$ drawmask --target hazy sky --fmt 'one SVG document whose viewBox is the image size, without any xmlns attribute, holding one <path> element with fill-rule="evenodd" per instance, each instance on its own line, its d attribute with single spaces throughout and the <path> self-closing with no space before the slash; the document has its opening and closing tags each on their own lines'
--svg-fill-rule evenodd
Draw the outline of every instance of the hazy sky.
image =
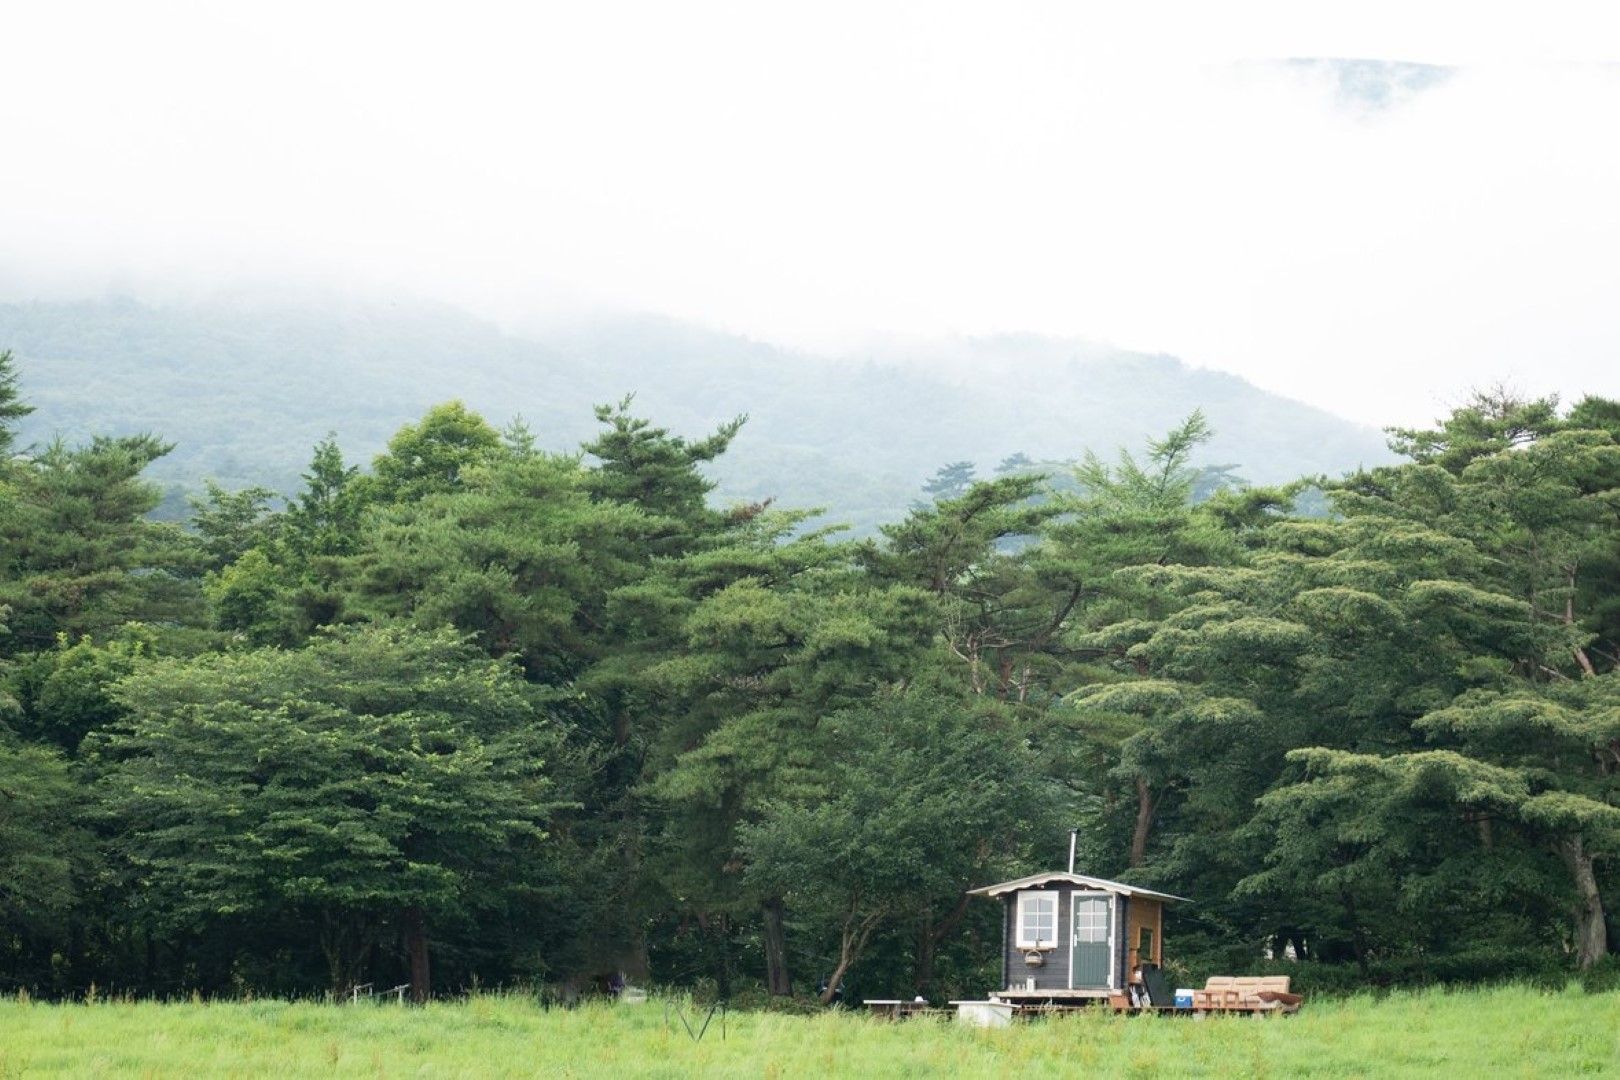
<svg viewBox="0 0 1620 1080">
<path fill-rule="evenodd" d="M 0 37 L 0 288 L 9 297 L 112 287 L 157 295 L 252 280 L 309 282 L 439 297 L 512 322 L 590 307 L 654 310 L 794 344 L 837 348 L 872 332 L 926 335 L 1021 330 L 1071 334 L 1184 357 L 1371 423 L 1423 422 L 1472 385 L 1507 379 L 1528 391 L 1620 393 L 1620 66 L 1620 11 L 1610 4 L 1357 3 L 1040 4 L 714 3 L 51 3 L 8 3 Z M 1346 84 L 1340 67 L 1270 62 L 1299 57 L 1359 57 L 1445 66 Z"/>
</svg>

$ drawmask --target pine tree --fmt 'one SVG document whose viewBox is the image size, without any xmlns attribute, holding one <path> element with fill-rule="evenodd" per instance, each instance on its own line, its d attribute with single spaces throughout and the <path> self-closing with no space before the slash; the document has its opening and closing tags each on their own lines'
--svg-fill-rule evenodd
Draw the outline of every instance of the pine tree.
<svg viewBox="0 0 1620 1080">
<path fill-rule="evenodd" d="M 19 376 L 14 367 L 15 362 L 11 350 L 0 351 L 0 460 L 7 457 L 14 451 L 17 422 L 34 412 L 34 408 L 23 401 L 18 388 Z"/>
</svg>

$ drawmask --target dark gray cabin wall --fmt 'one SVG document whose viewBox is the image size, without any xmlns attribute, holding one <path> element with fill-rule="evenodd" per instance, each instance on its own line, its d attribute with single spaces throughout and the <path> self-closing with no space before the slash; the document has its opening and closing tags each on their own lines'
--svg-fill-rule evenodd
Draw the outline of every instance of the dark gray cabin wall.
<svg viewBox="0 0 1620 1080">
<path fill-rule="evenodd" d="M 1007 894 L 1004 904 L 1004 989 L 1023 989 L 1027 978 L 1034 976 L 1037 990 L 1069 989 L 1069 941 L 1072 931 L 1070 895 L 1074 888 L 1066 883 L 1049 885 Z M 1017 895 L 1024 891 L 1050 891 L 1058 894 L 1057 929 L 1058 940 L 1052 949 L 1044 952 L 1045 963 L 1041 967 L 1031 968 L 1024 961 L 1025 950 L 1016 945 L 1017 918 L 1016 913 Z"/>
<path fill-rule="evenodd" d="M 1008 945 L 1011 940 L 1011 926 L 1014 916 L 1013 904 L 1004 902 L 1003 951 L 1003 959 L 1001 977 L 1001 987 L 1010 988 L 1009 980 L 1010 976 L 1009 966 L 1010 962 Z"/>
<path fill-rule="evenodd" d="M 1077 889 L 1066 883 L 1052 883 L 1029 891 L 1053 891 L 1059 895 L 1057 931 L 1059 939 L 1054 948 L 1044 953 L 1046 962 L 1039 968 L 1030 968 L 1024 961 L 1025 950 L 1015 944 L 1017 927 L 1016 908 L 1018 891 L 1004 896 L 1002 986 L 1011 990 L 1023 989 L 1028 976 L 1036 977 L 1036 990 L 1069 989 L 1070 941 L 1072 934 L 1072 913 L 1071 894 L 1076 891 L 1091 893 L 1097 890 L 1086 888 Z M 1129 898 L 1116 893 L 1113 898 L 1114 987 L 1118 989 L 1127 986 L 1129 973 L 1126 969 L 1130 943 L 1126 940 L 1129 914 Z"/>
<path fill-rule="evenodd" d="M 1122 895 L 1117 895 L 1114 912 L 1115 920 L 1113 931 L 1115 947 L 1114 970 L 1114 988 L 1125 988 L 1128 984 L 1128 973 L 1126 969 L 1128 955 L 1127 940 L 1129 897 Z"/>
</svg>

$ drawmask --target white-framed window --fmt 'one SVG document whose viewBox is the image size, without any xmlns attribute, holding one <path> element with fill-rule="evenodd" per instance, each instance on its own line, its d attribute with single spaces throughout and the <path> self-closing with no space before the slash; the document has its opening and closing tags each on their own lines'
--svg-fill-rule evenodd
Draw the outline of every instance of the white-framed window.
<svg viewBox="0 0 1620 1080">
<path fill-rule="evenodd" d="M 1074 919 L 1074 937 L 1076 944 L 1087 943 L 1104 943 L 1109 940 L 1110 900 L 1105 897 L 1083 897 L 1077 896 L 1073 899 L 1075 904 Z"/>
<path fill-rule="evenodd" d="M 1054 891 L 1026 891 L 1018 894 L 1016 912 L 1016 945 L 1021 948 L 1051 948 L 1057 945 L 1057 922 L 1058 894 Z"/>
</svg>

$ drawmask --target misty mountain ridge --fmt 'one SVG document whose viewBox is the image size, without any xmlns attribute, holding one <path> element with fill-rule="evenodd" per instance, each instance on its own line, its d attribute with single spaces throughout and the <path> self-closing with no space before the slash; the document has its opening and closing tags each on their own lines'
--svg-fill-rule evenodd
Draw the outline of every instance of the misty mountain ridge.
<svg viewBox="0 0 1620 1080">
<path fill-rule="evenodd" d="M 605 317 L 516 334 L 444 305 L 367 302 L 335 298 L 288 303 L 244 299 L 163 305 L 118 299 L 0 304 L 0 345 L 18 356 L 23 394 L 38 410 L 23 424 L 23 442 L 152 431 L 178 445 L 151 473 L 171 489 L 171 512 L 208 477 L 232 488 L 255 484 L 294 492 L 316 441 L 333 431 L 349 460 L 367 464 L 397 428 L 444 399 L 459 398 L 499 426 L 520 415 L 546 450 L 574 451 L 598 430 L 591 406 L 635 394 L 635 411 L 678 433 L 698 437 L 740 413 L 751 419 L 713 470 L 719 501 L 774 499 L 785 507 L 821 507 L 862 533 L 903 514 L 933 472 L 949 462 L 971 460 L 983 476 L 1012 454 L 1055 463 L 1142 445 L 1201 407 L 1215 430 L 1198 463 L 1232 465 L 1250 482 L 1268 483 L 1390 460 L 1380 432 L 1254 387 L 1238 376 L 1189 366 L 1176 358 L 1030 334 L 880 344 L 851 357 L 824 357 L 656 316 Z"/>
<path fill-rule="evenodd" d="M 1415 100 L 1426 91 L 1442 87 L 1455 77 L 1459 70 L 1456 66 L 1365 58 L 1299 57 L 1278 61 L 1261 62 L 1255 66 L 1281 68 L 1299 75 L 1321 79 L 1332 88 L 1338 105 L 1349 110 L 1371 114 L 1384 112 Z"/>
</svg>

